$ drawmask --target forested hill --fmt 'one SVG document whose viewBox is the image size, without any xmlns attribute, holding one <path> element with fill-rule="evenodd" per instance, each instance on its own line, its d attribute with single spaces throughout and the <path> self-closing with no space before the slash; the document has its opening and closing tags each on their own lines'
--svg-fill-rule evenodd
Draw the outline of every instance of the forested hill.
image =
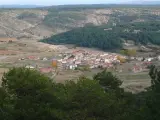
<svg viewBox="0 0 160 120">
<path fill-rule="evenodd" d="M 62 43 L 69 44 L 74 44 L 78 46 L 91 47 L 95 47 L 103 49 L 109 49 L 114 48 L 121 47 L 121 40 L 115 32 L 111 31 L 104 31 L 104 29 L 99 27 L 91 26 L 86 26 L 86 27 L 74 29 L 68 32 L 62 33 L 51 37 L 43 40 L 42 41 L 47 43 L 54 44 L 64 44 Z"/>
<path fill-rule="evenodd" d="M 158 21 L 153 21 L 155 22 L 149 21 L 151 22 L 139 22 L 123 24 L 111 25 L 112 26 L 106 25 L 98 26 L 88 25 L 84 27 L 80 28 L 77 28 L 67 32 L 52 36 L 49 38 L 40 41 L 51 44 L 74 44 L 78 46 L 89 47 L 99 48 L 105 50 L 115 49 L 120 48 L 122 47 L 122 43 L 126 40 L 130 40 L 134 41 L 135 44 L 145 44 L 143 45 L 150 43 L 160 45 L 160 22 Z"/>
</svg>

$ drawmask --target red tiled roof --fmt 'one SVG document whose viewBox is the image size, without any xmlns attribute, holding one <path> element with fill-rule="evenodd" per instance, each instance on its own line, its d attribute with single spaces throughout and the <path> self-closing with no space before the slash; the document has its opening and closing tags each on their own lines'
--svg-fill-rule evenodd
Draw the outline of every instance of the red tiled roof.
<svg viewBox="0 0 160 120">
<path fill-rule="evenodd" d="M 28 56 L 28 59 L 33 59 L 31 60 L 36 59 L 38 58 L 34 56 Z"/>
<path fill-rule="evenodd" d="M 44 73 L 48 73 L 52 71 L 52 68 L 50 67 L 46 68 L 40 68 L 40 72 Z"/>
</svg>

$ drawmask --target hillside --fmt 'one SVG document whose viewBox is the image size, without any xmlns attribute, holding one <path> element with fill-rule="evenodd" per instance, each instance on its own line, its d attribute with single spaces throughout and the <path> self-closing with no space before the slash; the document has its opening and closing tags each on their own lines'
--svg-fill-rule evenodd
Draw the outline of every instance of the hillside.
<svg viewBox="0 0 160 120">
<path fill-rule="evenodd" d="M 150 6 L 128 5 L 77 5 L 73 6 L 71 5 L 65 6 L 54 6 L 41 8 L 31 9 L 24 8 L 22 9 L 19 8 L 15 9 L 0 9 L 0 37 L 15 37 L 19 38 L 40 39 L 45 38 L 56 34 L 61 33 L 72 30 L 76 28 L 83 27 L 87 25 L 96 25 L 94 26 L 108 25 L 128 23 L 137 22 L 155 21 L 159 21 L 160 19 L 160 8 L 156 6 Z"/>
<path fill-rule="evenodd" d="M 57 28 L 54 30 L 56 31 L 56 29 L 59 29 L 66 31 L 77 27 L 81 27 L 85 26 L 85 24 L 91 23 L 95 25 L 100 25 L 109 23 L 108 22 L 110 17 L 109 17 L 112 12 L 110 9 L 97 9 L 99 10 L 93 9 L 79 10 L 73 9 L 75 10 L 68 10 L 58 9 L 60 10 L 53 9 L 49 9 L 49 14 L 45 17 L 44 22 L 45 25 L 50 26 L 54 28 Z"/>
<path fill-rule="evenodd" d="M 140 0 L 136 0 L 128 3 L 132 4 L 136 4 L 147 5 L 159 5 L 160 3 L 160 1 L 155 1 L 157 0 L 153 1 L 155 0 L 151 1 L 144 0 L 138 1 Z"/>
<path fill-rule="evenodd" d="M 158 21 L 156 22 L 138 22 L 130 24 L 119 24 L 115 26 L 110 27 L 106 25 L 98 26 L 91 26 L 93 25 L 83 27 L 81 28 L 74 29 L 68 32 L 62 33 L 58 35 L 55 35 L 49 38 L 42 40 L 44 42 L 52 44 L 74 44 L 78 46 L 89 47 L 99 48 L 103 50 L 107 50 L 121 48 L 124 41 L 131 40 L 133 41 L 135 45 L 141 44 L 145 45 L 149 43 L 153 44 L 160 45 L 160 39 L 159 41 L 160 36 L 159 32 L 160 26 L 160 22 Z"/>
<path fill-rule="evenodd" d="M 41 34 L 42 36 L 43 34 L 43 29 L 50 35 L 51 30 L 47 29 L 40 27 L 44 24 L 42 24 L 44 18 L 47 13 L 47 11 L 38 10 L 34 10 L 22 9 L 24 10 L 19 9 L 15 10 L 3 9 L 0 12 L 0 37 L 9 37 L 26 38 L 39 38 Z M 27 17 L 26 14 L 32 15 L 36 15 L 35 16 Z M 26 17 L 22 18 L 22 16 L 24 16 Z"/>
<path fill-rule="evenodd" d="M 60 6 L 48 8 L 49 12 L 47 16 L 45 17 L 44 22 L 45 25 L 51 26 L 54 28 L 63 29 L 63 33 L 57 34 L 59 35 L 54 35 L 49 38 L 42 40 L 43 42 L 53 44 L 74 44 L 78 46 L 89 47 L 99 48 L 104 50 L 121 48 L 124 41 L 131 40 L 136 44 L 141 44 L 145 45 L 149 43 L 154 44 L 159 44 L 159 39 L 158 41 L 159 36 L 160 14 L 160 9 L 155 6 L 143 6 L 135 5 L 131 6 L 127 5 L 98 5 L 84 6 L 78 5 L 80 6 Z"/>
<path fill-rule="evenodd" d="M 55 12 L 50 11 L 50 9 L 44 9 L 40 8 L 42 9 L 0 9 L 0 37 L 4 37 L 5 36 L 9 37 L 28 38 L 38 39 L 42 38 L 46 36 L 50 36 L 53 34 L 59 33 L 72 29 L 72 28 L 81 27 L 88 23 L 92 23 L 96 25 L 99 25 L 107 23 L 109 19 L 109 16 L 103 15 L 103 13 L 110 14 L 112 10 L 87 10 L 83 12 L 84 11 L 67 11 Z"/>
</svg>

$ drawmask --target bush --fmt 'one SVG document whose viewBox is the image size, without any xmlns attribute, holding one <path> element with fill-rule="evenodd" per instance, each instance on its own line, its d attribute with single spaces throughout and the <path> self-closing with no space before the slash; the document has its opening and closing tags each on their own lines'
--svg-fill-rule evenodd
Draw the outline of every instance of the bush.
<svg viewBox="0 0 160 120">
<path fill-rule="evenodd" d="M 8 98 L 10 98 L 10 101 L 13 107 L 13 111 L 12 116 L 13 114 L 13 119 L 18 120 L 27 120 L 40 119 L 38 120 L 47 119 L 56 119 L 56 115 L 54 114 L 54 110 L 59 104 L 59 102 L 55 96 L 52 90 L 53 88 L 53 84 L 49 78 L 41 74 L 37 71 L 23 68 L 13 68 L 7 73 L 5 73 L 2 79 L 2 86 L 5 91 L 8 95 Z"/>
<path fill-rule="evenodd" d="M 110 72 L 104 71 L 99 73 L 94 76 L 94 80 L 87 78 L 83 76 L 78 79 L 77 82 L 69 81 L 64 84 L 57 83 L 53 83 L 50 79 L 37 71 L 24 68 L 13 68 L 9 70 L 9 72 L 5 73 L 2 79 L 2 87 L 0 87 L 0 119 L 5 120 L 68 120 L 125 120 L 150 120 L 154 118 L 154 120 L 159 120 L 160 116 L 159 112 L 160 104 L 159 100 L 160 82 L 160 73 L 156 67 L 152 66 L 150 71 L 150 75 L 152 80 L 152 85 L 147 92 L 142 92 L 138 94 L 133 94 L 126 92 L 120 87 L 122 83 L 119 79 Z"/>
</svg>

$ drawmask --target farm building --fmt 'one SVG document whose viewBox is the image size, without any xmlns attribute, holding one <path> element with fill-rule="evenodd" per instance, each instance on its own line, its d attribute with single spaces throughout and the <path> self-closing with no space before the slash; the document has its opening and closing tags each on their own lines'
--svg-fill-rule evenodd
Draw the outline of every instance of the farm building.
<svg viewBox="0 0 160 120">
<path fill-rule="evenodd" d="M 53 71 L 54 70 L 50 67 L 46 67 L 48 68 L 40 68 L 40 72 L 43 73 L 49 73 Z"/>
<path fill-rule="evenodd" d="M 7 37 L 1 38 L 0 36 L 0 42 L 12 42 L 17 41 L 17 38 L 11 38 Z"/>
<path fill-rule="evenodd" d="M 27 58 L 30 60 L 39 60 L 39 57 L 33 56 L 28 56 Z"/>
</svg>

